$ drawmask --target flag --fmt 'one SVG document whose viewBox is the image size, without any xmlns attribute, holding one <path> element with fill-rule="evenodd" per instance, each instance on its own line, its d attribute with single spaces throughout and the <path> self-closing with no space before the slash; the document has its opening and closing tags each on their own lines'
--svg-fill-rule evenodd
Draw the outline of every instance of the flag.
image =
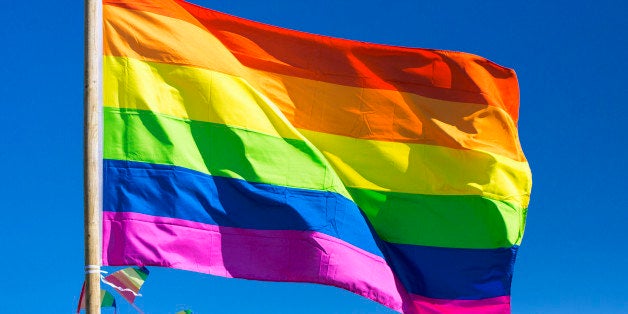
<svg viewBox="0 0 628 314">
<path fill-rule="evenodd" d="M 507 313 L 510 309 L 510 289 L 515 257 L 522 238 L 531 187 L 531 173 L 517 136 L 519 93 L 515 72 L 478 56 L 460 52 L 387 46 L 303 33 L 246 20 L 177 0 L 104 0 L 104 29 L 103 263 L 107 265 L 153 265 L 231 277 L 273 281 L 310 282 L 341 287 L 401 312 Z"/>
<path fill-rule="evenodd" d="M 131 304 L 133 304 L 136 296 L 140 296 L 139 291 L 144 283 L 150 271 L 145 267 L 129 267 L 115 272 L 103 278 L 103 282 L 116 289 L 119 294 Z"/>
<path fill-rule="evenodd" d="M 101 290 L 101 307 L 113 307 L 114 309 L 114 314 L 116 311 L 116 303 L 115 299 L 112 294 L 105 290 Z M 85 293 L 85 283 L 83 283 L 83 285 L 80 296 L 79 300 L 79 304 L 77 309 L 77 313 L 79 313 L 81 309 L 86 309 L 86 301 L 84 297 Z"/>
<path fill-rule="evenodd" d="M 189 310 L 182 310 L 176 313 L 177 314 L 192 314 L 192 311 L 188 309 Z"/>
</svg>

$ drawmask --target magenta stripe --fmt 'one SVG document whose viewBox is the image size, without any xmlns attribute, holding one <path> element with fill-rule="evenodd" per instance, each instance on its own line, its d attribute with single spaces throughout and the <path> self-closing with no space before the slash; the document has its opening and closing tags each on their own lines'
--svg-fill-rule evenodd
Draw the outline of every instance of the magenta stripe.
<svg viewBox="0 0 628 314">
<path fill-rule="evenodd" d="M 419 313 L 432 314 L 454 313 L 477 314 L 506 314 L 510 313 L 510 296 L 504 296 L 478 300 L 451 300 L 433 299 L 415 295 L 411 295 L 413 310 Z"/>
<path fill-rule="evenodd" d="M 106 279 L 107 281 L 116 286 L 124 289 L 125 288 L 131 288 L 126 284 L 116 277 L 110 276 L 109 275 Z M 117 292 L 121 294 L 129 303 L 134 303 L 136 296 L 132 293 L 128 291 L 123 291 L 117 290 Z"/>
<path fill-rule="evenodd" d="M 168 267 L 222 276 L 271 281 L 310 282 L 336 286 L 366 297 L 398 311 L 404 308 L 406 313 L 419 311 L 429 313 L 510 313 L 509 297 L 503 297 L 480 300 L 437 300 L 407 294 L 384 259 L 328 235 L 310 231 L 278 230 L 255 230 L 219 226 L 178 219 L 127 212 L 103 212 L 103 264 L 111 266 L 135 265 Z"/>
</svg>

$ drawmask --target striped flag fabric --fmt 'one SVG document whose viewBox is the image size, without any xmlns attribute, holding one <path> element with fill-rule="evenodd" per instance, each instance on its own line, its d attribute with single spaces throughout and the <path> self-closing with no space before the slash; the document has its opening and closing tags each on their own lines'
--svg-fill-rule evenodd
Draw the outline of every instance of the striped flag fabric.
<svg viewBox="0 0 628 314">
<path fill-rule="evenodd" d="M 103 261 L 105 265 L 152 265 L 245 279 L 318 283 L 343 288 L 403 313 L 509 313 L 514 261 L 523 235 L 531 187 L 531 173 L 518 139 L 519 90 L 515 72 L 478 56 L 460 52 L 388 46 L 303 33 L 242 19 L 178 0 L 104 0 L 103 13 L 104 48 Z"/>
<path fill-rule="evenodd" d="M 114 297 L 110 292 L 101 289 L 101 307 L 113 307 L 114 309 L 114 313 L 116 313 L 117 309 L 116 302 Z M 79 304 L 76 313 L 80 313 L 81 310 L 86 309 L 86 301 L 84 297 L 85 293 L 85 283 L 83 283 L 83 285 L 79 299 Z"/>
<path fill-rule="evenodd" d="M 133 304 L 137 296 L 140 296 L 139 292 L 146 279 L 149 274 L 149 270 L 145 267 L 129 267 L 117 271 L 103 278 L 103 282 L 116 289 L 121 296 L 130 303 Z"/>
</svg>

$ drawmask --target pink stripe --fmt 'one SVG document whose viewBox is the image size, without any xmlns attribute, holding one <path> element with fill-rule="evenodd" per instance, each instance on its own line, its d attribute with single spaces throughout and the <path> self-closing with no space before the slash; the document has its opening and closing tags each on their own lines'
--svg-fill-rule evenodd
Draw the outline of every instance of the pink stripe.
<svg viewBox="0 0 628 314">
<path fill-rule="evenodd" d="M 111 266 L 135 265 L 168 267 L 222 276 L 271 281 L 308 282 L 336 286 L 373 300 L 393 309 L 411 313 L 510 313 L 509 297 L 505 297 L 482 300 L 436 300 L 408 294 L 398 281 L 384 259 L 333 237 L 318 232 L 286 230 L 258 230 L 223 227 L 184 220 L 133 213 L 103 212 L 103 264 Z"/>
<path fill-rule="evenodd" d="M 120 279 L 116 277 L 111 276 L 107 276 L 106 280 L 111 283 L 121 288 L 129 288 L 124 282 L 120 281 Z M 116 289 L 117 292 L 121 295 L 130 303 L 134 303 L 135 298 L 134 294 L 128 291 L 121 291 Z"/>
<path fill-rule="evenodd" d="M 457 313 L 474 314 L 505 314 L 510 313 L 510 296 L 504 296 L 493 298 L 477 300 L 450 300 L 432 299 L 416 295 L 411 295 L 411 306 L 415 312 L 429 314 Z"/>
</svg>

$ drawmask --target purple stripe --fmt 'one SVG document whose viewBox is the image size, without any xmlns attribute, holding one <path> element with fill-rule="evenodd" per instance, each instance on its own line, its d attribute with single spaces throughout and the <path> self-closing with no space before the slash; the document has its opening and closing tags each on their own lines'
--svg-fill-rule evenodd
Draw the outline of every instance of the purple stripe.
<svg viewBox="0 0 628 314">
<path fill-rule="evenodd" d="M 471 314 L 507 314 L 511 313 L 510 302 L 510 296 L 504 296 L 492 298 L 476 300 L 453 300 L 433 299 L 415 295 L 410 295 L 412 306 L 414 313 L 429 314 L 458 313 Z"/>
<path fill-rule="evenodd" d="M 436 300 L 408 294 L 395 277 L 384 259 L 331 236 L 319 232 L 286 230 L 259 230 L 225 227 L 179 219 L 153 216 L 129 212 L 103 212 L 103 264 L 111 266 L 136 265 L 167 267 L 211 274 L 220 276 L 272 281 L 317 283 L 339 287 L 371 299 L 395 310 L 410 313 L 421 311 L 429 313 L 509 313 L 509 297 L 504 297 L 480 300 Z"/>
<path fill-rule="evenodd" d="M 211 225 L 251 230 L 285 230 L 319 232 L 384 258 L 408 293 L 436 299 L 455 299 L 476 300 L 510 295 L 510 290 L 514 259 L 518 247 L 491 249 L 474 249 L 448 248 L 392 243 L 381 241 L 355 203 L 335 193 L 299 189 L 244 181 L 239 179 L 212 176 L 183 168 L 170 166 L 124 161 L 104 160 L 105 172 L 105 181 L 103 193 L 105 211 L 141 213 L 147 215 L 173 218 Z"/>
<path fill-rule="evenodd" d="M 283 230 L 256 230 L 217 226 L 184 220 L 133 213 L 122 213 L 104 212 L 103 227 L 103 247 L 108 249 L 103 252 L 103 265 L 144 265 L 168 267 L 222 276 L 272 281 L 311 282 L 337 286 L 374 300 L 394 309 L 401 309 L 401 300 L 392 271 L 383 259 L 338 239 L 318 232 Z M 110 241 L 118 245 L 109 245 Z"/>
</svg>

